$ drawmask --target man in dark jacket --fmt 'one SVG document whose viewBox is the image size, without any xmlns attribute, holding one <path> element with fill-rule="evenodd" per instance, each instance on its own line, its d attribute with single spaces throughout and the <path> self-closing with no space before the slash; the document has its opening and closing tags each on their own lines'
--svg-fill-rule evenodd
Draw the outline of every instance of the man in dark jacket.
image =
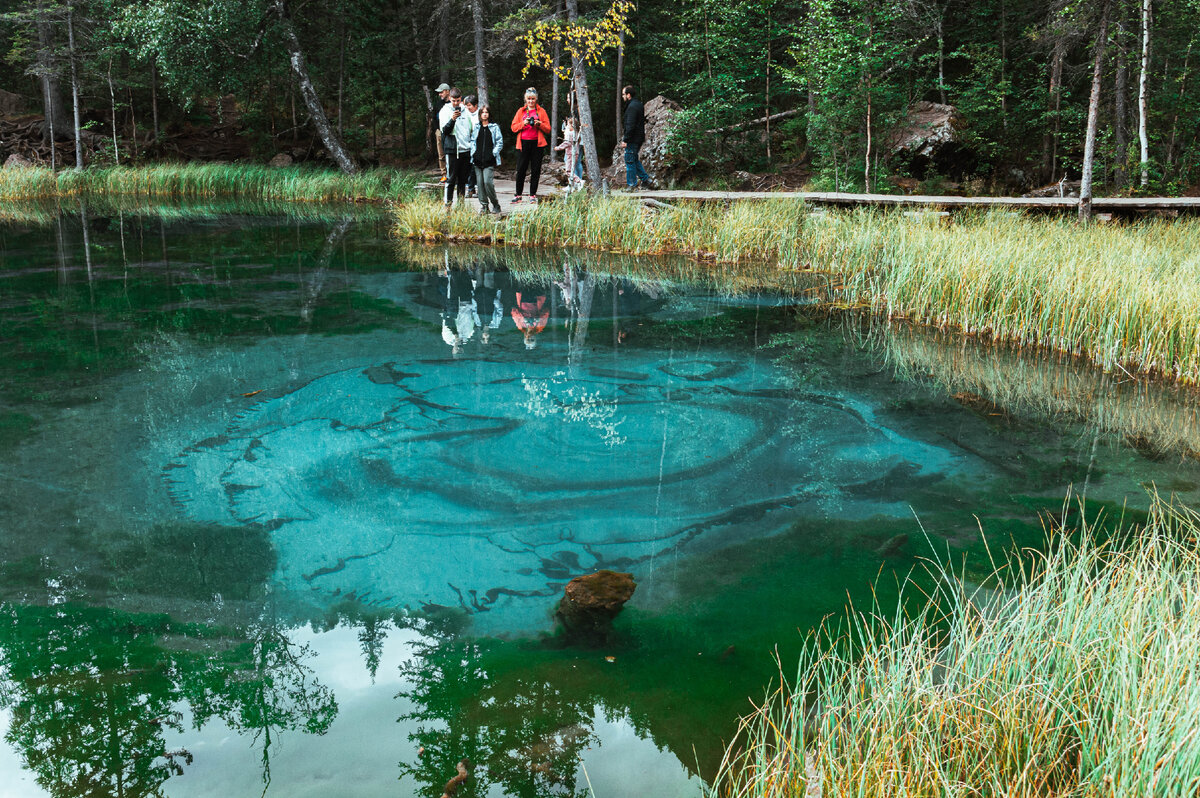
<svg viewBox="0 0 1200 798">
<path fill-rule="evenodd" d="M 622 92 L 622 98 L 627 103 L 624 118 L 624 132 L 620 145 L 624 150 L 627 187 L 633 189 L 640 183 L 643 188 L 653 188 L 650 178 L 639 161 L 639 150 L 645 140 L 645 120 L 643 103 L 637 99 L 633 86 L 625 86 Z"/>
</svg>

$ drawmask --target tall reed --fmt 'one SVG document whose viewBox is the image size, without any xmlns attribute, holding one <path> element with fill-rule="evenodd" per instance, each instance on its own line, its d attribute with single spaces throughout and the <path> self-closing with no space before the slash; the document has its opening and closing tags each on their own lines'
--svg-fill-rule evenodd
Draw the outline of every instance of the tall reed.
<svg viewBox="0 0 1200 798">
<path fill-rule="evenodd" d="M 0 170 L 0 200 L 25 200 L 55 197 L 114 195 L 154 198 L 242 198 L 261 201 L 313 202 L 348 201 L 405 201 L 415 196 L 418 175 L 406 171 L 374 168 L 355 175 L 346 175 L 333 170 L 241 164 L 214 164 L 190 163 L 149 165 L 130 167 L 116 166 L 54 172 L 45 168 L 10 169 Z"/>
<path fill-rule="evenodd" d="M 800 203 L 786 200 L 678 206 L 650 212 L 628 198 L 589 199 L 579 196 L 490 222 L 464 212 L 438 215 L 434 201 L 420 199 L 400 210 L 396 230 L 398 236 L 425 239 L 483 239 L 515 245 L 577 246 L 636 254 L 678 253 L 731 265 L 769 261 L 779 269 L 827 273 L 835 281 L 827 299 L 836 304 L 865 307 L 884 315 L 1024 346 L 1039 346 L 1087 357 L 1105 369 L 1157 374 L 1186 383 L 1200 383 L 1200 256 L 1200 220 L 1153 221 L 1123 226 L 1103 225 L 1081 226 L 1070 220 L 1031 217 L 1007 211 L 969 215 L 950 225 L 942 219 L 876 210 L 811 213 Z"/>
<path fill-rule="evenodd" d="M 1194 796 L 1200 788 L 1200 558 L 1200 515 L 1156 500 L 1148 524 L 1106 543 L 1096 526 L 1083 525 L 1078 543 L 1059 538 L 1049 554 L 1014 560 L 1011 569 L 998 568 L 994 590 L 974 590 L 943 566 L 931 568 L 939 587 L 924 596 L 908 585 L 910 606 L 856 613 L 813 634 L 802 657 L 795 684 L 770 695 L 760 709 L 744 720 L 741 739 L 729 749 L 712 794 L 764 798 L 813 794 L 891 798 L 907 796 Z"/>
</svg>

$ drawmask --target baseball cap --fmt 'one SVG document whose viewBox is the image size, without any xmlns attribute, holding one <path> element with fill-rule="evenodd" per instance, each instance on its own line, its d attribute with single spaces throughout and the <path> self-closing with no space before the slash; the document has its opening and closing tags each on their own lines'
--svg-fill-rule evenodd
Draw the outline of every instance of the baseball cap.
<svg viewBox="0 0 1200 798">
<path fill-rule="evenodd" d="M 434 90 L 438 93 L 445 91 L 449 91 L 451 88 L 447 83 L 442 83 Z"/>
</svg>

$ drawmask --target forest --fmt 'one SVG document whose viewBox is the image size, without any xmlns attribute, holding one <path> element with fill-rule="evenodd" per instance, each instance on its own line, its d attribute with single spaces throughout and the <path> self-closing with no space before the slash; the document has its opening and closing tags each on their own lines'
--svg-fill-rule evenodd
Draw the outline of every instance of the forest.
<svg viewBox="0 0 1200 798">
<path fill-rule="evenodd" d="M 1194 52 L 1200 0 L 714 0 L 620 2 L 572 0 L 5 0 L 0 5 L 1 154 L 59 167 L 145 160 L 265 162 L 277 156 L 352 170 L 375 165 L 432 166 L 436 85 L 447 82 L 496 105 L 499 119 L 518 107 L 524 87 L 537 86 L 557 125 L 573 107 L 591 111 L 599 160 L 606 161 L 619 133 L 622 85 L 633 85 L 643 101 L 661 95 L 679 103 L 667 151 L 683 183 L 722 186 L 736 173 L 779 174 L 814 190 L 1015 193 L 1085 177 L 1098 193 L 1189 194 L 1200 181 L 1200 52 Z M 895 147 L 896 135 L 919 101 L 952 107 L 953 144 L 931 160 L 909 157 Z M 577 32 L 556 38 L 537 59 L 530 30 L 568 24 Z M 571 59 L 588 25 L 598 32 L 586 58 Z M 591 102 L 571 102 L 579 78 L 585 78 Z"/>
</svg>

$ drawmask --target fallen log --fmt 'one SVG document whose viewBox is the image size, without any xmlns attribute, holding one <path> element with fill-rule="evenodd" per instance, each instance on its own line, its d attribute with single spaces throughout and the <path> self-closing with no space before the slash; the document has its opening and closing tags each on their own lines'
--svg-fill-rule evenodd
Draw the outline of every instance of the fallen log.
<svg viewBox="0 0 1200 798">
<path fill-rule="evenodd" d="M 803 112 L 803 109 L 792 109 L 756 119 L 723 127 L 706 130 L 705 133 L 710 134 L 720 134 L 729 133 L 748 128 L 766 124 L 772 122 L 797 116 Z"/>
</svg>

